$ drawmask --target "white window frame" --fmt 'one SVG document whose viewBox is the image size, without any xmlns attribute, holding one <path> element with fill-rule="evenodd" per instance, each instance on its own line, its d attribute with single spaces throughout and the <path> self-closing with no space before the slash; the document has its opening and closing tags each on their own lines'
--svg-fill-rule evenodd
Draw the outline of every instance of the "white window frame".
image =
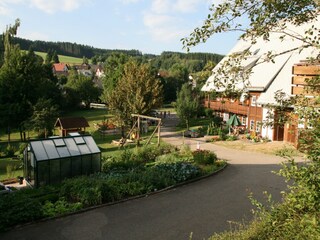
<svg viewBox="0 0 320 240">
<path fill-rule="evenodd" d="M 255 121 L 254 120 L 250 120 L 250 127 L 249 125 L 250 131 L 254 131 L 255 127 Z"/>
<path fill-rule="evenodd" d="M 256 123 L 256 128 L 255 128 L 257 133 L 260 132 L 261 132 L 261 123 L 262 122 L 258 121 Z"/>
<path fill-rule="evenodd" d="M 243 116 L 241 121 L 242 125 L 245 125 L 246 127 L 247 123 L 247 117 L 245 116 Z"/>
<path fill-rule="evenodd" d="M 257 96 L 252 96 L 251 101 L 251 106 L 256 106 L 257 102 Z"/>
</svg>

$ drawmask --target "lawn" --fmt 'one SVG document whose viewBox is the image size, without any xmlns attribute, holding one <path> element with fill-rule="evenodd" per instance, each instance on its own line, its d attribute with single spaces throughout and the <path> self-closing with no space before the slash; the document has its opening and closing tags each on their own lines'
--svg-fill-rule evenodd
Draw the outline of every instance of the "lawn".
<svg viewBox="0 0 320 240">
<path fill-rule="evenodd" d="M 60 62 L 62 63 L 66 63 L 72 65 L 78 64 L 82 64 L 83 63 L 83 59 L 81 58 L 72 57 L 63 55 L 58 55 L 59 59 Z M 42 52 L 38 52 L 36 51 L 35 53 L 40 56 L 44 59 L 46 58 L 46 54 L 48 53 Z"/>
<path fill-rule="evenodd" d="M 22 164 L 21 160 L 17 160 L 8 158 L 1 158 L 0 161 L 0 180 L 11 178 L 15 178 L 19 176 L 23 176 Z"/>
</svg>

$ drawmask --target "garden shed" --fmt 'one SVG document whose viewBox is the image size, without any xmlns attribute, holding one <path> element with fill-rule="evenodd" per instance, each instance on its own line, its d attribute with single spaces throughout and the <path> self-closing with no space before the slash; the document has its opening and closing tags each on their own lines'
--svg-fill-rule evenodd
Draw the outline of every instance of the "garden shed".
<svg viewBox="0 0 320 240">
<path fill-rule="evenodd" d="M 89 126 L 89 125 L 87 121 L 84 117 L 68 117 L 66 118 L 58 118 L 54 126 L 55 128 L 59 128 L 60 132 L 59 136 L 66 136 L 71 132 L 75 132 L 84 133 L 87 126 L 88 128 Z"/>
<path fill-rule="evenodd" d="M 67 178 L 69 178 L 80 175 L 86 175 L 101 171 L 101 153 L 92 136 L 88 135 L 83 136 L 77 135 L 76 136 L 60 137 L 30 141 L 24 152 L 24 179 L 32 186 L 37 187 L 52 184 L 56 184 Z"/>
</svg>

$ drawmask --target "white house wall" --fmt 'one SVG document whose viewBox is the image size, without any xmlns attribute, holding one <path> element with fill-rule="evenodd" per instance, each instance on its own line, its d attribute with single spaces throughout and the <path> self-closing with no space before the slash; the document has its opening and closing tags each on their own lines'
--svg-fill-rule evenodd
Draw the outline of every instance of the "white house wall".
<svg viewBox="0 0 320 240">
<path fill-rule="evenodd" d="M 272 141 L 273 139 L 273 127 L 272 129 L 269 125 L 268 127 L 262 127 L 261 129 L 261 133 L 262 137 L 265 137 Z M 263 122 L 266 122 L 267 120 L 266 116 L 268 115 L 268 110 L 267 108 L 263 108 Z"/>
</svg>

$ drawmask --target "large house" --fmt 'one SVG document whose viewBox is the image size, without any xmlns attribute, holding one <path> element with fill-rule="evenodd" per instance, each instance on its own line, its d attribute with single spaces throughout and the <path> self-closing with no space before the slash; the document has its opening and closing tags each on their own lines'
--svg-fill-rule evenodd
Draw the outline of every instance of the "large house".
<svg viewBox="0 0 320 240">
<path fill-rule="evenodd" d="M 288 25 L 285 31 L 289 34 L 284 38 L 280 38 L 285 34 L 278 32 L 270 33 L 270 37 L 269 42 L 259 38 L 253 45 L 250 41 L 240 40 L 225 58 L 212 70 L 212 74 L 202 88 L 202 91 L 206 92 L 205 105 L 212 109 L 226 121 L 234 114 L 238 116 L 242 123 L 251 133 L 260 135 L 274 141 L 285 141 L 293 143 L 297 146 L 298 133 L 297 128 L 301 126 L 287 124 L 268 126 L 262 127 L 262 123 L 269 121 L 270 114 L 270 109 L 268 106 L 278 104 L 274 97 L 276 92 L 280 91 L 289 96 L 303 93 L 304 78 L 320 74 L 320 64 L 311 64 L 307 61 L 310 57 L 317 58 L 319 54 L 319 49 L 311 47 L 305 48 L 301 47 L 302 43 L 297 37 L 303 36 L 306 30 L 310 28 L 312 24 L 308 24 L 297 27 Z M 238 73 L 233 76 L 240 79 L 236 84 L 232 84 L 232 78 L 224 76 L 220 70 L 223 65 L 230 59 L 230 56 L 236 54 L 238 55 L 250 53 L 241 63 Z M 243 94 L 239 97 L 234 99 L 226 97 L 212 97 L 212 92 L 221 93 L 226 91 L 228 85 L 232 85 Z M 250 70 L 251 73 L 246 81 L 241 82 L 241 74 L 241 69 Z M 274 61 L 267 61 L 267 57 L 271 54 L 275 55 Z M 274 112 L 272 117 L 277 118 L 277 112 Z M 293 111 L 293 106 L 287 110 Z"/>
</svg>

